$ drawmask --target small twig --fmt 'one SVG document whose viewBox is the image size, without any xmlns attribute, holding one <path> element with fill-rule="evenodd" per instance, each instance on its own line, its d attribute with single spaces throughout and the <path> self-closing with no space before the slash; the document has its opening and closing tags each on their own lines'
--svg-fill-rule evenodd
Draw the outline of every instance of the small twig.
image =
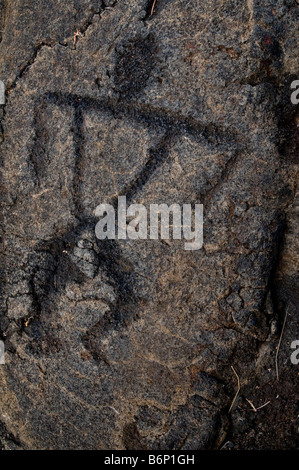
<svg viewBox="0 0 299 470">
<path fill-rule="evenodd" d="M 157 0 L 154 0 L 151 10 L 150 16 L 152 16 L 154 12 L 154 10 L 156 3 Z"/>
<path fill-rule="evenodd" d="M 256 407 L 256 411 L 257 411 L 266 406 L 270 403 L 270 400 L 268 401 L 264 404 L 257 408 Z"/>
<path fill-rule="evenodd" d="M 247 401 L 251 406 L 254 412 L 257 412 L 257 410 L 253 404 L 250 400 L 246 398 Z"/>
<path fill-rule="evenodd" d="M 119 415 L 120 413 L 112 406 L 106 406 L 111 409 L 115 412 L 115 413 Z"/>
<path fill-rule="evenodd" d="M 231 366 L 232 369 L 237 378 L 238 388 L 234 398 L 229 409 L 229 414 L 231 411 L 233 406 L 240 391 L 240 380 L 238 375 L 233 366 Z"/>
<path fill-rule="evenodd" d="M 281 333 L 279 341 L 277 348 L 275 360 L 276 372 L 277 381 L 279 381 L 278 363 L 278 356 L 282 339 L 286 322 L 287 317 L 288 313 L 288 309 L 287 307 L 285 316 Z"/>
<path fill-rule="evenodd" d="M 139 272 L 140 271 L 135 271 L 136 274 L 144 278 L 151 280 L 151 278 L 149 276 L 145 275 L 144 274 Z"/>
<path fill-rule="evenodd" d="M 78 30 L 74 32 L 74 45 L 76 48 L 76 44 L 78 40 L 78 38 L 80 38 L 84 37 L 84 34 L 82 33 Z"/>
<path fill-rule="evenodd" d="M 254 405 L 250 400 L 246 398 L 247 402 L 249 403 L 252 408 L 253 409 L 249 411 L 252 411 L 257 412 L 257 411 L 266 406 L 270 403 L 270 400 L 266 402 L 266 403 L 262 405 L 257 408 Z"/>
</svg>

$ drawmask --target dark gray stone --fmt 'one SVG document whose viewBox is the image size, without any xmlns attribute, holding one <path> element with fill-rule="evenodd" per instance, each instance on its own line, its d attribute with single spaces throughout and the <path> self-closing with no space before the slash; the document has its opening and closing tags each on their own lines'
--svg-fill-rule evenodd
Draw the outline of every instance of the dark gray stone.
<svg viewBox="0 0 299 470">
<path fill-rule="evenodd" d="M 152 3 L 144 0 L 102 1 L 1 0 L 1 40 L 0 79 L 6 84 L 6 103 L 1 110 L 2 141 L 1 228 L 1 288 L 0 339 L 5 340 L 6 364 L 0 367 L 0 441 L 3 449 L 132 449 L 188 450 L 232 447 L 236 449 L 296 448 L 295 415 L 297 367 L 290 362 L 290 342 L 299 338 L 296 308 L 298 301 L 298 199 L 296 195 L 298 152 L 298 108 L 290 102 L 291 82 L 298 78 L 297 29 L 299 10 L 296 1 L 223 0 L 201 2 L 157 1 L 154 14 L 150 15 Z M 118 195 L 126 195 L 129 203 L 204 203 L 204 244 L 202 250 L 185 252 L 182 241 L 126 240 L 97 240 L 95 209 L 102 202 L 114 204 Z M 286 311 L 289 312 L 278 357 L 279 382 L 276 377 L 275 354 Z M 240 378 L 241 390 L 230 411 L 238 384 L 232 366 Z M 254 413 L 247 399 L 257 408 L 270 400 L 270 404 Z"/>
</svg>

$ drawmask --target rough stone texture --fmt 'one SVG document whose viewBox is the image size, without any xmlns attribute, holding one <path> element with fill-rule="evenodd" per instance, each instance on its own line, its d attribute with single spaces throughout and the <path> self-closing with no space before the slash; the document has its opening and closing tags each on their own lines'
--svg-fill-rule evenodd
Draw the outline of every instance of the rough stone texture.
<svg viewBox="0 0 299 470">
<path fill-rule="evenodd" d="M 298 77 L 298 32 L 299 6 L 295 0 L 218 0 L 208 1 L 157 0 L 155 13 L 150 17 L 152 2 L 143 0 L 102 1 L 92 0 L 0 0 L 1 38 L 0 78 L 7 86 L 6 106 L 1 106 L 2 222 L 0 338 L 5 341 L 6 365 L 0 367 L 0 441 L 3 449 L 209 449 L 224 448 L 251 449 L 297 448 L 298 444 L 298 366 L 290 364 L 290 343 L 298 338 L 298 196 L 296 192 L 298 153 L 298 108 L 290 103 L 290 83 Z M 98 241 L 95 236 L 95 207 L 102 202 L 114 203 L 118 195 L 127 195 L 128 202 L 180 204 L 200 202 L 204 204 L 204 248 L 198 251 L 186 252 L 181 241 Z M 279 382 L 276 377 L 275 355 L 286 313 L 288 312 L 278 357 Z M 239 376 L 241 389 L 230 413 L 230 407 L 238 387 L 232 365 Z M 248 399 L 257 407 L 270 403 L 254 413 Z"/>
</svg>

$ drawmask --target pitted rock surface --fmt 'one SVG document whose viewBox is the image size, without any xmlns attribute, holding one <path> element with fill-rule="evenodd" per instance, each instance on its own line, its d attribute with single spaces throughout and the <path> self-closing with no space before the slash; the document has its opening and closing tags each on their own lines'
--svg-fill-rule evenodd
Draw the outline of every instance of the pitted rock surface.
<svg viewBox="0 0 299 470">
<path fill-rule="evenodd" d="M 299 6 L 295 0 L 158 1 L 151 16 L 152 1 L 139 0 L 100 1 L 96 0 L 1 0 L 0 79 L 6 84 L 6 103 L 1 108 L 1 204 L 1 292 L 0 337 L 5 342 L 6 364 L 0 367 L 0 441 L 3 449 L 134 449 L 188 450 L 225 448 L 227 442 L 238 449 L 296 448 L 298 444 L 297 366 L 290 363 L 290 343 L 299 338 L 297 310 L 298 300 L 298 107 L 290 101 L 292 80 L 298 79 L 298 32 Z M 126 195 L 128 203 L 204 204 L 204 245 L 199 251 L 185 251 L 181 240 L 97 240 L 95 209 L 100 203 L 116 204 L 118 196 Z M 278 381 L 275 360 L 280 333 L 284 333 L 277 358 Z M 242 385 L 234 403 L 237 386 L 236 371 Z M 248 400 L 257 408 L 271 402 L 255 413 Z"/>
</svg>

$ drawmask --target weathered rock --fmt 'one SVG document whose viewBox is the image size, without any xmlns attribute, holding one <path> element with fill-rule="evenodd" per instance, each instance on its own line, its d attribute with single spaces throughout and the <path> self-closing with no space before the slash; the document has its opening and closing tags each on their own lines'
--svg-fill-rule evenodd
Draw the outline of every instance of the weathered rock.
<svg viewBox="0 0 299 470">
<path fill-rule="evenodd" d="M 0 367 L 0 437 L 3 449 L 188 449 L 217 448 L 228 441 L 238 448 L 292 448 L 296 446 L 295 380 L 299 369 L 290 363 L 290 342 L 299 338 L 295 309 L 298 304 L 298 216 L 296 201 L 298 142 L 298 108 L 290 102 L 290 86 L 299 70 L 296 52 L 298 5 L 295 0 L 181 2 L 157 1 L 154 14 L 150 16 L 152 2 L 141 0 L 107 1 L 88 0 L 68 1 L 2 0 L 0 78 L 7 86 L 6 104 L 2 108 L 2 250 L 1 254 L 2 308 L 0 316 L 0 337 L 5 341 L 6 364 Z M 115 205 L 118 195 L 126 195 L 129 203 L 204 204 L 204 249 L 185 252 L 182 240 L 97 240 L 95 233 L 95 208 L 102 202 Z M 287 310 L 289 314 L 278 358 L 279 383 L 276 378 L 275 351 Z M 240 377 L 241 391 L 230 413 L 238 383 L 231 365 Z M 256 408 L 270 400 L 270 404 L 254 414 L 246 398 L 254 402 Z M 288 418 L 289 425 L 280 425 L 283 416 Z"/>
</svg>

